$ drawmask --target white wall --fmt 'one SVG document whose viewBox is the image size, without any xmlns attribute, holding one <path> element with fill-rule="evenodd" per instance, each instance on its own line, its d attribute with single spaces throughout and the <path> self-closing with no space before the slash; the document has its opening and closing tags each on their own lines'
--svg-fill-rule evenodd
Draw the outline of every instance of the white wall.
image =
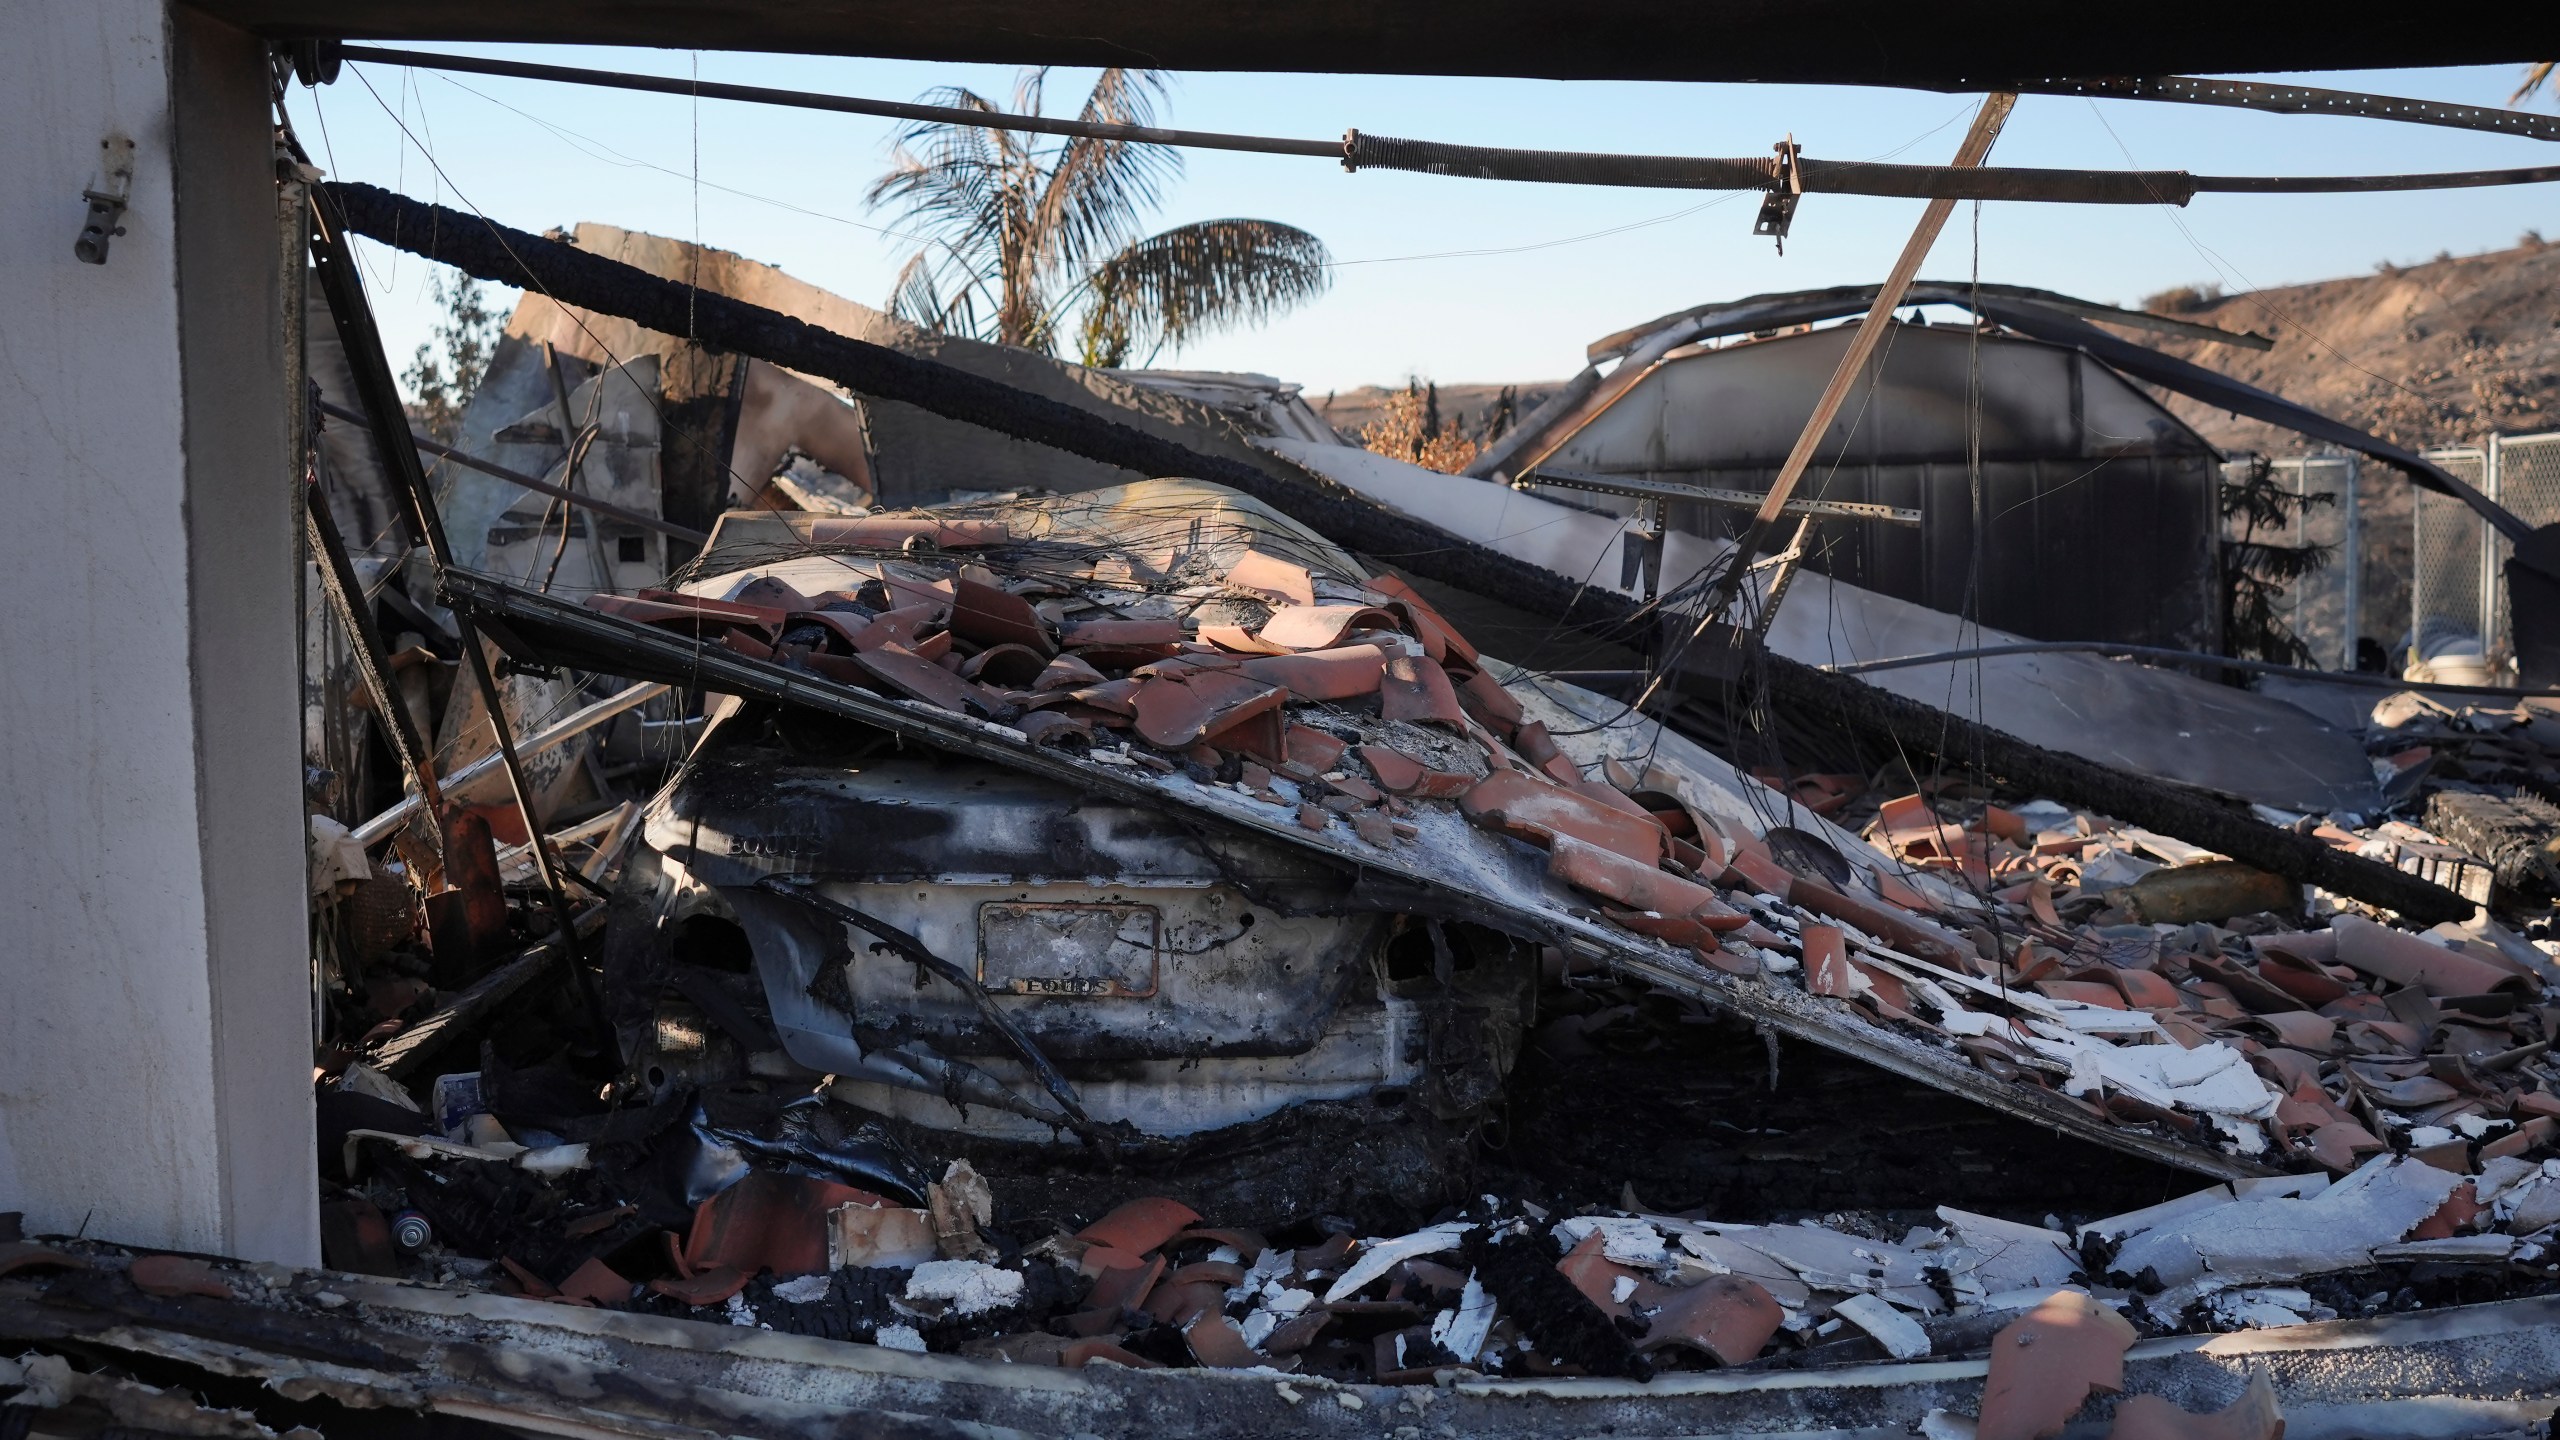
<svg viewBox="0 0 2560 1440">
<path fill-rule="evenodd" d="M 158 0 L 0 1 L 0 391 L 0 945 L 0 1210 L 24 1209 L 30 1231 L 74 1231 L 141 1244 L 306 1261 L 316 1253 L 295 671 L 295 521 L 284 434 L 279 258 L 256 46 L 193 17 L 174 21 Z M 80 264 L 70 253 L 104 136 L 116 131 L 137 142 L 133 203 L 105 266 Z"/>
</svg>

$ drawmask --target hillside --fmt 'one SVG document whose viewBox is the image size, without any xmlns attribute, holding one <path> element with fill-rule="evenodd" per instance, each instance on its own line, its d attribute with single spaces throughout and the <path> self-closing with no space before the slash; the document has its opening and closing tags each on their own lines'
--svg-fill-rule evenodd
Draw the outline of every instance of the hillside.
<svg viewBox="0 0 2560 1440">
<path fill-rule="evenodd" d="M 2560 428 L 2560 245 L 2536 242 L 2510 249 L 2362 275 L 2224 296 L 2177 291 L 2145 301 L 2145 306 L 2230 329 L 2258 331 L 2277 340 L 2269 352 L 2141 335 L 2139 339 L 2343 419 L 2410 448 L 2470 444 L 2491 431 L 2516 432 Z M 2301 448 L 2299 438 L 2173 397 L 2169 406 L 2220 446 L 2280 454 Z"/>
</svg>

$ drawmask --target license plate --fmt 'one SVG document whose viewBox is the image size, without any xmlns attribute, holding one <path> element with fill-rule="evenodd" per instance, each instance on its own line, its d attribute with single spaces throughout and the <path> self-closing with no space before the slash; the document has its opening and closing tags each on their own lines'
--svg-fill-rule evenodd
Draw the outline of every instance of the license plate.
<svg viewBox="0 0 2560 1440">
<path fill-rule="evenodd" d="M 1156 994 L 1161 918 L 1156 906 L 1135 904 L 990 902 L 980 905 L 979 981 L 986 990 L 1007 994 L 1087 998 L 1147 998 Z"/>
</svg>

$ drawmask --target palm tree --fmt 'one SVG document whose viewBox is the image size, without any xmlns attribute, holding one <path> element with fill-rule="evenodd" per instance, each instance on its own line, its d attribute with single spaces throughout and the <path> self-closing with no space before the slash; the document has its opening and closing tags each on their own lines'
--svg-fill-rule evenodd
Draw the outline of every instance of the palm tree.
<svg viewBox="0 0 2560 1440">
<path fill-rule="evenodd" d="M 2509 105 L 2524 102 L 2537 90 L 2553 80 L 2555 63 L 2546 61 L 2528 65 L 2522 84 L 2509 98 Z"/>
<path fill-rule="evenodd" d="M 1180 172 L 1180 155 L 1165 145 L 1077 137 L 1063 141 L 952 122 L 916 122 L 900 131 L 891 167 L 867 192 L 870 206 L 895 205 L 905 226 L 924 232 L 930 242 L 901 268 L 888 305 L 892 314 L 934 330 L 1054 353 L 1071 332 L 1084 365 L 1118 366 L 1226 325 L 1261 321 L 1319 294 L 1330 284 L 1330 257 L 1315 235 L 1274 221 L 1247 219 L 1206 220 L 1138 238 L 1139 218 L 1158 203 L 1163 183 Z M 1166 84 L 1161 72 L 1115 68 L 1102 71 L 1079 114 L 1084 121 L 1147 126 Z M 1016 83 L 1014 111 L 1039 114 L 1047 71 L 1033 68 Z M 998 113 L 992 102 L 966 88 L 948 87 L 924 96 L 927 103 Z"/>
</svg>

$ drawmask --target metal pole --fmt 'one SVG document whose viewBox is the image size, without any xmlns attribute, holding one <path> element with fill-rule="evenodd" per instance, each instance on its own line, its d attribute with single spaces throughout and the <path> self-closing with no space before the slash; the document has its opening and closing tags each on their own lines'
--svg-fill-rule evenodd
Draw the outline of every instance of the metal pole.
<svg viewBox="0 0 2560 1440">
<path fill-rule="evenodd" d="M 2340 503 L 2344 511 L 2344 529 L 2342 542 L 2344 635 L 2340 668 L 2350 672 L 2357 668 L 2361 635 L 2361 575 L 2363 560 L 2361 538 L 2360 493 L 2360 457 L 2350 452 L 2342 457 L 2344 476 Z"/>
</svg>

